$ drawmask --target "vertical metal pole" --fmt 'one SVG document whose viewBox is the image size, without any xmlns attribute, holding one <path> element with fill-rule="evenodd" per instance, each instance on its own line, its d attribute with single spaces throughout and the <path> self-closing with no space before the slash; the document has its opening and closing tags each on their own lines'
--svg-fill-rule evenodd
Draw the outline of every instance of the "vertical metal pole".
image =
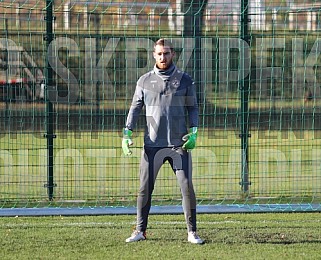
<svg viewBox="0 0 321 260">
<path fill-rule="evenodd" d="M 241 180 L 240 184 L 243 192 L 245 195 L 248 194 L 250 182 L 249 181 L 248 153 L 248 138 L 250 137 L 249 132 L 249 109 L 248 105 L 249 99 L 249 75 L 240 80 L 241 102 L 241 119 L 240 128 L 241 134 L 240 132 L 241 144 L 241 162 L 242 166 L 241 175 Z M 250 38 L 249 39 L 248 28 L 249 18 L 248 14 L 249 0 L 241 0 L 241 21 L 240 35 L 241 39 L 249 44 Z M 246 58 L 249 58 L 244 55 L 240 57 L 240 69 L 245 69 L 244 63 Z"/>
<path fill-rule="evenodd" d="M 197 1 L 194 3 L 196 11 L 195 9 L 194 14 L 194 39 L 195 43 L 194 54 L 194 69 L 195 75 L 194 77 L 196 85 L 200 89 L 197 92 L 198 103 L 203 102 L 204 96 L 204 92 L 203 90 L 201 74 L 202 74 L 201 63 L 202 53 L 201 55 L 202 48 L 201 44 L 202 40 L 201 40 L 203 25 L 203 15 L 206 4 L 207 1 Z"/>
<path fill-rule="evenodd" d="M 96 86 L 96 122 L 95 126 L 96 126 L 95 130 L 97 130 L 99 129 L 100 117 L 100 86 L 100 79 L 98 76 L 98 72 L 96 68 L 95 72 Z M 96 33 L 96 50 L 95 48 L 96 54 L 96 64 L 98 64 L 99 60 L 99 54 L 100 40 L 99 36 L 100 28 L 100 20 L 99 13 L 97 12 L 94 17 L 95 21 Z"/>
<path fill-rule="evenodd" d="M 193 65 L 193 69 L 194 73 L 193 77 L 196 85 L 199 87 L 200 91 L 197 91 L 197 96 L 198 100 L 203 102 L 204 94 L 203 90 L 201 88 L 201 81 L 202 83 L 201 74 L 202 74 L 201 67 L 201 48 L 202 48 L 201 44 L 202 40 L 201 40 L 203 25 L 203 19 L 204 11 L 208 1 L 206 0 L 195 0 L 193 1 L 182 1 L 183 6 L 184 18 L 184 29 L 183 36 L 185 37 L 192 36 L 194 39 L 194 46 Z"/>
<path fill-rule="evenodd" d="M 5 82 L 6 80 L 5 87 L 5 105 L 6 103 L 5 110 L 5 126 L 9 127 L 8 128 L 8 131 L 10 131 L 10 115 L 9 104 L 10 100 L 12 97 L 12 90 L 10 86 L 9 85 L 9 75 L 8 77 L 9 71 L 9 54 L 10 56 L 8 49 L 8 20 L 6 17 L 5 22 L 5 28 L 6 46 L 6 60 L 5 58 L 6 66 L 6 73 Z"/>
<path fill-rule="evenodd" d="M 47 131 L 46 135 L 47 141 L 47 181 L 48 197 L 51 202 L 54 196 L 54 181 L 53 170 L 54 158 L 53 151 L 54 147 L 53 142 L 53 138 L 55 138 L 54 131 L 54 107 L 52 101 L 49 97 L 52 96 L 48 91 L 52 91 L 53 81 L 53 70 L 49 62 L 49 54 L 48 52 L 49 46 L 53 39 L 53 0 L 46 0 L 46 34 L 45 39 L 47 42 L 46 70 L 45 77 L 46 75 L 46 105 Z"/>
</svg>

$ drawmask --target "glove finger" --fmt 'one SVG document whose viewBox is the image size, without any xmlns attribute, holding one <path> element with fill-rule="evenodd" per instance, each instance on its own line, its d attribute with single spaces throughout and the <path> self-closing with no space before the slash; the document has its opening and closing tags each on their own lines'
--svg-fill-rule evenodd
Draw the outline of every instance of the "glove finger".
<svg viewBox="0 0 321 260">
<path fill-rule="evenodd" d="M 132 154 L 132 151 L 128 148 L 130 147 L 127 146 L 123 147 L 123 151 L 126 156 L 127 154 L 127 156 Z"/>
<path fill-rule="evenodd" d="M 132 154 L 132 151 L 129 149 L 127 149 L 126 154 L 128 156 Z"/>
<path fill-rule="evenodd" d="M 182 149 L 187 150 L 189 149 L 187 147 L 188 143 L 189 142 L 185 142 L 182 147 Z"/>
<path fill-rule="evenodd" d="M 129 142 L 130 144 L 129 140 L 124 140 L 122 143 L 122 149 L 124 154 L 127 155 L 131 155 L 132 153 L 132 152 L 129 148 Z M 131 146 L 133 144 L 132 140 L 131 142 Z"/>
<path fill-rule="evenodd" d="M 188 140 L 190 136 L 190 134 L 187 134 L 183 136 L 182 139 L 182 140 L 186 142 Z"/>
<path fill-rule="evenodd" d="M 190 150 L 194 149 L 196 144 L 194 140 L 193 139 L 189 139 L 188 141 L 183 144 L 182 148 L 186 150 Z"/>
</svg>

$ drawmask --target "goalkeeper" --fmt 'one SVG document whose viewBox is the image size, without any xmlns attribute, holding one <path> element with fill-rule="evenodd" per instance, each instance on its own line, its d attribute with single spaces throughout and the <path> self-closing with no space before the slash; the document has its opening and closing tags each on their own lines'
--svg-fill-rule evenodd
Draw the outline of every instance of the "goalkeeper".
<svg viewBox="0 0 321 260">
<path fill-rule="evenodd" d="M 190 76 L 177 68 L 173 62 L 173 58 L 175 53 L 170 42 L 164 39 L 159 39 L 154 46 L 153 56 L 156 62 L 153 70 L 141 76 L 137 83 L 131 106 L 128 115 L 126 125 L 123 131 L 123 139 L 122 144 L 123 152 L 127 155 L 131 155 L 130 146 L 133 144 L 132 139 L 132 134 L 141 111 L 144 106 L 146 110 L 146 128 L 144 138 L 144 145 L 140 165 L 140 187 L 137 200 L 137 221 L 136 228 L 126 242 L 134 242 L 146 239 L 146 230 L 148 222 L 148 217 L 151 206 L 151 199 L 154 186 L 157 175 L 162 165 L 168 161 L 176 176 L 180 187 L 183 199 L 183 207 L 188 233 L 188 241 L 195 244 L 202 244 L 203 242 L 196 232 L 196 200 L 192 180 L 192 163 L 190 150 L 194 149 L 197 136 L 198 118 L 198 107 L 194 83 Z"/>
</svg>

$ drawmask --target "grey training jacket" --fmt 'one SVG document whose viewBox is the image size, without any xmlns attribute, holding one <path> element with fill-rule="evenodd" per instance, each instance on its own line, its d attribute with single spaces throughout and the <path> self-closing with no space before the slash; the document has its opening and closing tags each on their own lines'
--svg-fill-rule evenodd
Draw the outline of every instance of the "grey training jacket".
<svg viewBox="0 0 321 260">
<path fill-rule="evenodd" d="M 189 75 L 175 67 L 173 73 L 168 77 L 162 77 L 155 69 L 141 76 L 138 80 L 130 109 L 128 115 L 126 125 L 128 129 L 134 130 L 137 121 L 143 107 L 145 106 L 146 112 L 146 125 L 144 139 L 145 146 L 150 147 L 177 147 L 183 145 L 182 137 L 187 133 L 189 128 L 198 126 L 198 107 L 195 86 L 193 81 Z"/>
</svg>

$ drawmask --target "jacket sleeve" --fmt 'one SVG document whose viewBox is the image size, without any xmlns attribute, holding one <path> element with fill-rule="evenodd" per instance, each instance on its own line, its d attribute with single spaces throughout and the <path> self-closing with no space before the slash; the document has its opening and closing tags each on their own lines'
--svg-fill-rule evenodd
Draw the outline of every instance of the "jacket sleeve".
<svg viewBox="0 0 321 260">
<path fill-rule="evenodd" d="M 139 83 L 141 82 L 139 80 L 136 86 L 135 92 L 133 96 L 131 106 L 127 117 L 126 126 L 128 129 L 133 130 L 135 127 L 139 117 L 141 111 L 144 105 L 144 96 L 143 89 Z"/>
<path fill-rule="evenodd" d="M 199 112 L 197 99 L 196 92 L 196 88 L 194 83 L 193 80 L 189 86 L 188 85 L 186 100 L 186 108 L 188 112 L 189 125 L 190 129 L 192 127 L 198 127 L 199 121 Z"/>
</svg>

